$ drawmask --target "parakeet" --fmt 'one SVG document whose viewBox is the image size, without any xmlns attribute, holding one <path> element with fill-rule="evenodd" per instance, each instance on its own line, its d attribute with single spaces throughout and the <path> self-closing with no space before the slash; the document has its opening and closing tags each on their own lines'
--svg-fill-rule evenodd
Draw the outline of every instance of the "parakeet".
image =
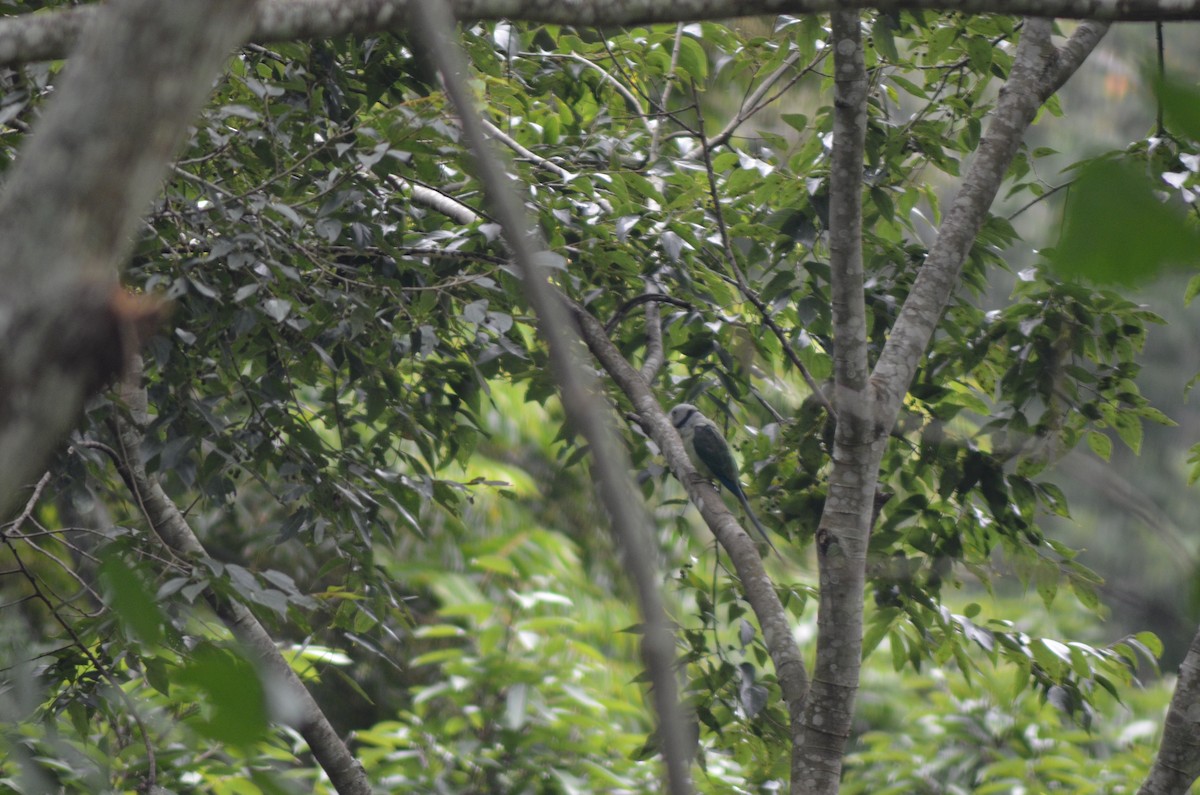
<svg viewBox="0 0 1200 795">
<path fill-rule="evenodd" d="M 727 443 L 716 424 L 704 416 L 693 404 L 681 403 L 670 411 L 669 418 L 683 440 L 694 465 L 701 474 L 715 480 L 736 496 L 751 521 L 773 551 L 778 552 L 751 508 L 739 481 L 738 465 Z"/>
</svg>

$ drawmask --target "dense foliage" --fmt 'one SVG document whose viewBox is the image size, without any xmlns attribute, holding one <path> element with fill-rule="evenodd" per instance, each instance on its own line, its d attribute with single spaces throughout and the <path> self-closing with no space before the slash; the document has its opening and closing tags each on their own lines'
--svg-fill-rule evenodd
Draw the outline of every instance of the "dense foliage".
<svg viewBox="0 0 1200 795">
<path fill-rule="evenodd" d="M 246 48 L 233 59 L 148 220 L 125 278 L 129 289 L 170 299 L 174 314 L 144 352 L 151 418 L 142 451 L 124 449 L 113 425 L 129 411 L 114 394 L 98 401 L 5 541 L 6 660 L 3 786 L 17 792 L 133 790 L 151 771 L 172 792 L 305 792 L 320 784 L 300 740 L 270 723 L 285 709 L 208 607 L 209 592 L 244 601 L 268 624 L 382 789 L 469 792 L 653 791 L 660 774 L 636 656 L 638 618 L 589 489 L 585 450 L 562 420 L 542 345 L 438 82 L 402 34 Z M 831 115 L 828 34 L 821 17 L 601 31 L 504 23 L 463 26 L 473 85 L 551 250 L 559 288 L 605 324 L 624 354 L 639 362 L 647 347 L 645 293 L 656 292 L 668 361 L 655 385 L 665 407 L 687 399 L 718 420 L 739 452 L 748 491 L 785 554 L 768 565 L 802 636 L 812 630 L 816 597 L 810 547 L 824 501 L 832 422 L 811 386 L 829 379 L 833 346 L 826 228 Z M 988 312 L 984 299 L 1018 234 L 1001 215 L 989 217 L 886 450 L 880 487 L 891 495 L 872 534 L 861 736 L 846 773 L 847 792 L 1129 791 L 1149 761 L 1152 733 L 1130 715 L 1155 716 L 1165 698 L 1132 690 L 1162 649 L 1154 635 L 1064 641 L 1053 621 L 1027 618 L 1051 607 L 1102 615 L 1098 577 L 1039 525 L 1044 515 L 1070 515 L 1052 465 L 1081 444 L 1107 460 L 1118 442 L 1137 452 L 1146 422 L 1170 422 L 1139 394 L 1138 355 L 1156 315 L 1116 291 L 1071 279 L 1041 261 L 1020 270 L 1005 306 Z M 1021 27 L 1012 18 L 908 12 L 864 15 L 872 87 L 864 189 L 869 342 L 879 350 L 916 275 L 944 199 L 978 141 Z M 632 425 L 624 438 L 659 526 L 704 791 L 757 791 L 789 775 L 788 717 L 750 610 L 646 440 Z M 157 543 L 117 464 L 140 454 L 212 554 L 200 567 L 180 567 Z M 57 66 L 30 66 L 5 73 L 0 162 L 7 164 L 55 81 Z M 1181 134 L 1164 165 L 1161 141 L 1121 159 L 1181 175 L 1171 184 L 1188 191 L 1200 163 Z M 1051 150 L 1026 147 L 1010 172 L 1011 196 L 1026 202 L 1046 193 L 1037 165 Z M 991 601 L 1017 582 L 1041 603 Z M 614 409 L 629 412 L 628 397 L 609 389 Z"/>
</svg>

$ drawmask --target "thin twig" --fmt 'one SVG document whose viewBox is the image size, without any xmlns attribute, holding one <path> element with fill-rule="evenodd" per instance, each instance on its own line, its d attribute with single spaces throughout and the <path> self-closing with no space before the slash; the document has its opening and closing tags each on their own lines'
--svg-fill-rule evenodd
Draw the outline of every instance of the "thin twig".
<svg viewBox="0 0 1200 795">
<path fill-rule="evenodd" d="M 755 308 L 763 321 L 777 337 L 786 356 L 799 371 L 812 392 L 821 402 L 831 416 L 836 417 L 836 410 L 794 350 L 789 339 L 780 326 L 776 323 L 767 306 L 750 286 L 738 263 L 721 207 L 720 198 L 710 152 L 707 146 L 702 146 L 702 154 L 707 176 L 710 196 L 726 263 L 740 292 Z M 703 113 L 699 107 L 699 98 L 693 83 L 693 94 L 697 109 L 697 131 L 701 141 L 707 140 L 704 131 Z"/>
<path fill-rule="evenodd" d="M 30 517 L 51 477 L 50 472 L 46 471 L 35 485 L 31 496 L 20 513 L 15 519 L 3 526 L 5 536 L 13 530 L 17 529 Z"/>
<path fill-rule="evenodd" d="M 673 46 L 670 65 L 666 76 L 663 90 L 658 102 L 659 110 L 665 110 L 668 106 L 671 93 L 674 86 L 679 55 L 682 47 L 683 23 L 676 24 L 675 38 Z M 648 150 L 647 163 L 653 163 L 657 158 L 661 141 L 660 136 L 663 125 L 661 119 L 656 121 L 651 131 L 651 138 Z"/>
<path fill-rule="evenodd" d="M 605 332 L 611 335 L 617 326 L 627 313 L 641 304 L 650 303 L 668 303 L 688 310 L 695 311 L 696 307 L 688 301 L 662 293 L 646 292 L 627 301 L 619 306 L 605 325 Z"/>
<path fill-rule="evenodd" d="M 44 604 L 56 621 L 71 639 L 73 644 L 95 669 L 111 686 L 116 697 L 123 702 L 130 717 L 138 728 L 147 758 L 146 789 L 151 792 L 155 791 L 157 784 L 157 773 L 156 754 L 147 729 L 131 699 L 109 668 L 103 664 L 91 649 L 76 632 L 72 625 L 63 618 L 54 602 L 46 595 L 37 577 L 25 564 L 10 532 L 19 530 L 21 525 L 29 519 L 50 479 L 50 473 L 46 471 L 38 482 L 30 499 L 14 522 L 10 523 L 8 532 L 3 535 L 4 544 L 8 547 L 19 570 L 34 591 L 32 597 Z"/>
<path fill-rule="evenodd" d="M 558 175 L 565 183 L 571 181 L 576 175 L 549 159 L 538 155 L 527 148 L 487 120 L 482 120 L 482 124 L 489 136 L 494 138 L 507 146 L 523 158 L 529 160 L 537 166 Z"/>
<path fill-rule="evenodd" d="M 1059 191 L 1070 187 L 1074 181 L 1069 181 L 1053 187 L 1049 190 L 1031 200 L 1008 216 L 1007 220 L 1011 221 L 1032 207 L 1052 196 Z"/>
<path fill-rule="evenodd" d="M 799 52 L 789 55 L 779 67 L 762 81 L 744 100 L 740 105 L 738 111 L 722 129 L 711 138 L 701 136 L 701 140 L 682 157 L 686 159 L 694 159 L 702 155 L 704 149 L 711 150 L 726 144 L 739 127 L 765 107 L 771 104 L 806 74 L 816 69 L 817 65 L 827 57 L 828 47 L 821 50 L 808 65 L 794 75 L 772 96 L 764 99 L 766 94 L 800 58 Z"/>
</svg>

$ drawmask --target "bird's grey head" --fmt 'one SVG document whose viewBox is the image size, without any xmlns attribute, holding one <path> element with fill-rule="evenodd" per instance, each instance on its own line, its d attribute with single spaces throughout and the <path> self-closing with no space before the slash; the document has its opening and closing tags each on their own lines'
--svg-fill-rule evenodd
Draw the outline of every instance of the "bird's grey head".
<svg viewBox="0 0 1200 795">
<path fill-rule="evenodd" d="M 677 430 L 681 430 L 702 417 L 699 411 L 694 405 L 686 403 L 682 403 L 672 408 L 669 414 L 669 418 L 672 424 Z"/>
</svg>

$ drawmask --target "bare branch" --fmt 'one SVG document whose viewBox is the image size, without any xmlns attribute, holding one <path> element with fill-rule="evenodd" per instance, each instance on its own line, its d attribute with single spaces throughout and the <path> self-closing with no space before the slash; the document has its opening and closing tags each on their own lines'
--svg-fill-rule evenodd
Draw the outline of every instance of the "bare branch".
<svg viewBox="0 0 1200 795">
<path fill-rule="evenodd" d="M 665 361 L 665 354 L 663 340 L 661 311 L 660 302 L 652 300 L 646 303 L 645 315 L 646 343 L 646 351 L 641 371 L 642 376 L 648 384 L 653 382 Z M 657 296 L 661 294 L 661 286 L 652 282 L 646 285 L 644 296 Z"/>
<path fill-rule="evenodd" d="M 951 0 L 728 0 L 685 0 L 667 3 L 660 0 L 574 0 L 557 4 L 540 0 L 451 0 L 453 11 L 458 19 L 498 20 L 507 19 L 585 26 L 634 25 L 779 14 L 800 15 L 830 12 L 840 8 L 874 8 L 884 11 L 911 9 L 954 11 L 971 14 L 992 13 L 1117 21 L 1200 20 L 1200 0 Z M 266 0 L 253 18 L 253 31 L 246 40 L 260 43 L 383 32 L 405 26 L 410 0 Z M 0 20 L 0 66 L 64 58 L 97 10 L 89 6 L 47 13 L 21 15 Z"/>
<path fill-rule="evenodd" d="M 213 594 L 207 594 L 214 609 L 231 630 L 259 660 L 266 672 L 285 688 L 294 706 L 295 718 L 289 722 L 304 738 L 317 761 L 340 795 L 371 795 L 373 790 L 362 767 L 330 724 L 320 707 L 280 652 L 274 640 L 248 607 L 240 602 L 223 600 Z M 119 472 L 159 540 L 175 555 L 191 563 L 207 556 L 207 552 L 181 512 L 155 479 L 147 473 L 140 457 L 147 406 L 146 390 L 141 384 L 140 360 L 135 363 L 132 374 L 121 386 L 121 396 L 129 410 L 131 419 L 117 418 L 116 425 L 121 461 Z"/>
<path fill-rule="evenodd" d="M 877 421 L 889 429 L 943 311 L 958 283 L 961 270 L 1024 134 L 1042 103 L 1073 73 L 1102 36 L 1107 26 L 1100 23 L 1083 24 L 1060 52 L 1050 46 L 1050 20 L 1039 19 L 1026 20 L 1012 69 L 978 150 L 939 229 L 939 233 L 902 308 L 871 378 L 879 393 Z"/>
<path fill-rule="evenodd" d="M 482 125 L 489 135 L 507 146 L 521 157 L 528 160 L 537 166 L 554 174 L 564 181 L 569 181 L 574 178 L 574 174 L 550 160 L 536 154 L 521 144 L 487 120 L 482 120 Z"/>
<path fill-rule="evenodd" d="M 575 306 L 573 312 L 582 337 L 601 366 L 630 400 L 639 415 L 640 424 L 658 447 L 675 477 L 682 483 L 703 519 L 732 561 L 746 598 L 757 618 L 788 708 L 793 729 L 798 725 L 809 684 L 806 668 L 792 635 L 790 620 L 766 572 L 754 541 L 740 525 L 712 486 L 693 477 L 695 470 L 679 436 L 640 373 L 630 365 L 607 336 L 598 320 L 581 307 Z"/>
<path fill-rule="evenodd" d="M 480 217 L 473 208 L 442 192 L 432 188 L 412 182 L 397 175 L 388 175 L 387 179 L 398 189 L 407 191 L 413 201 L 431 208 L 441 213 L 459 224 L 468 225 L 475 223 Z"/>
<path fill-rule="evenodd" d="M 444 87 L 458 111 L 465 138 L 474 155 L 481 183 L 522 276 L 526 295 L 537 316 L 539 330 L 548 347 L 550 360 L 569 422 L 581 432 L 590 445 L 598 494 L 610 517 L 611 529 L 636 589 L 644 622 L 642 654 L 651 679 L 666 772 L 667 790 L 674 795 L 687 795 L 693 791 L 690 775 L 690 745 L 678 701 L 674 667 L 675 643 L 664 607 L 650 541 L 654 526 L 630 478 L 631 465 L 611 425 L 611 415 L 592 376 L 579 360 L 578 341 L 561 295 L 551 286 L 546 269 L 538 262 L 543 251 L 504 166 L 486 139 L 497 132 L 482 119 L 464 82 L 469 67 L 453 36 L 453 19 L 444 2 L 429 0 L 415 5 L 414 22 L 427 56 L 441 74 Z"/>
<path fill-rule="evenodd" d="M 50 479 L 50 472 L 46 471 L 34 486 L 33 491 L 21 512 L 10 522 L 0 525 L 0 534 L 6 537 L 19 531 L 24 522 L 29 519 Z"/>
</svg>

